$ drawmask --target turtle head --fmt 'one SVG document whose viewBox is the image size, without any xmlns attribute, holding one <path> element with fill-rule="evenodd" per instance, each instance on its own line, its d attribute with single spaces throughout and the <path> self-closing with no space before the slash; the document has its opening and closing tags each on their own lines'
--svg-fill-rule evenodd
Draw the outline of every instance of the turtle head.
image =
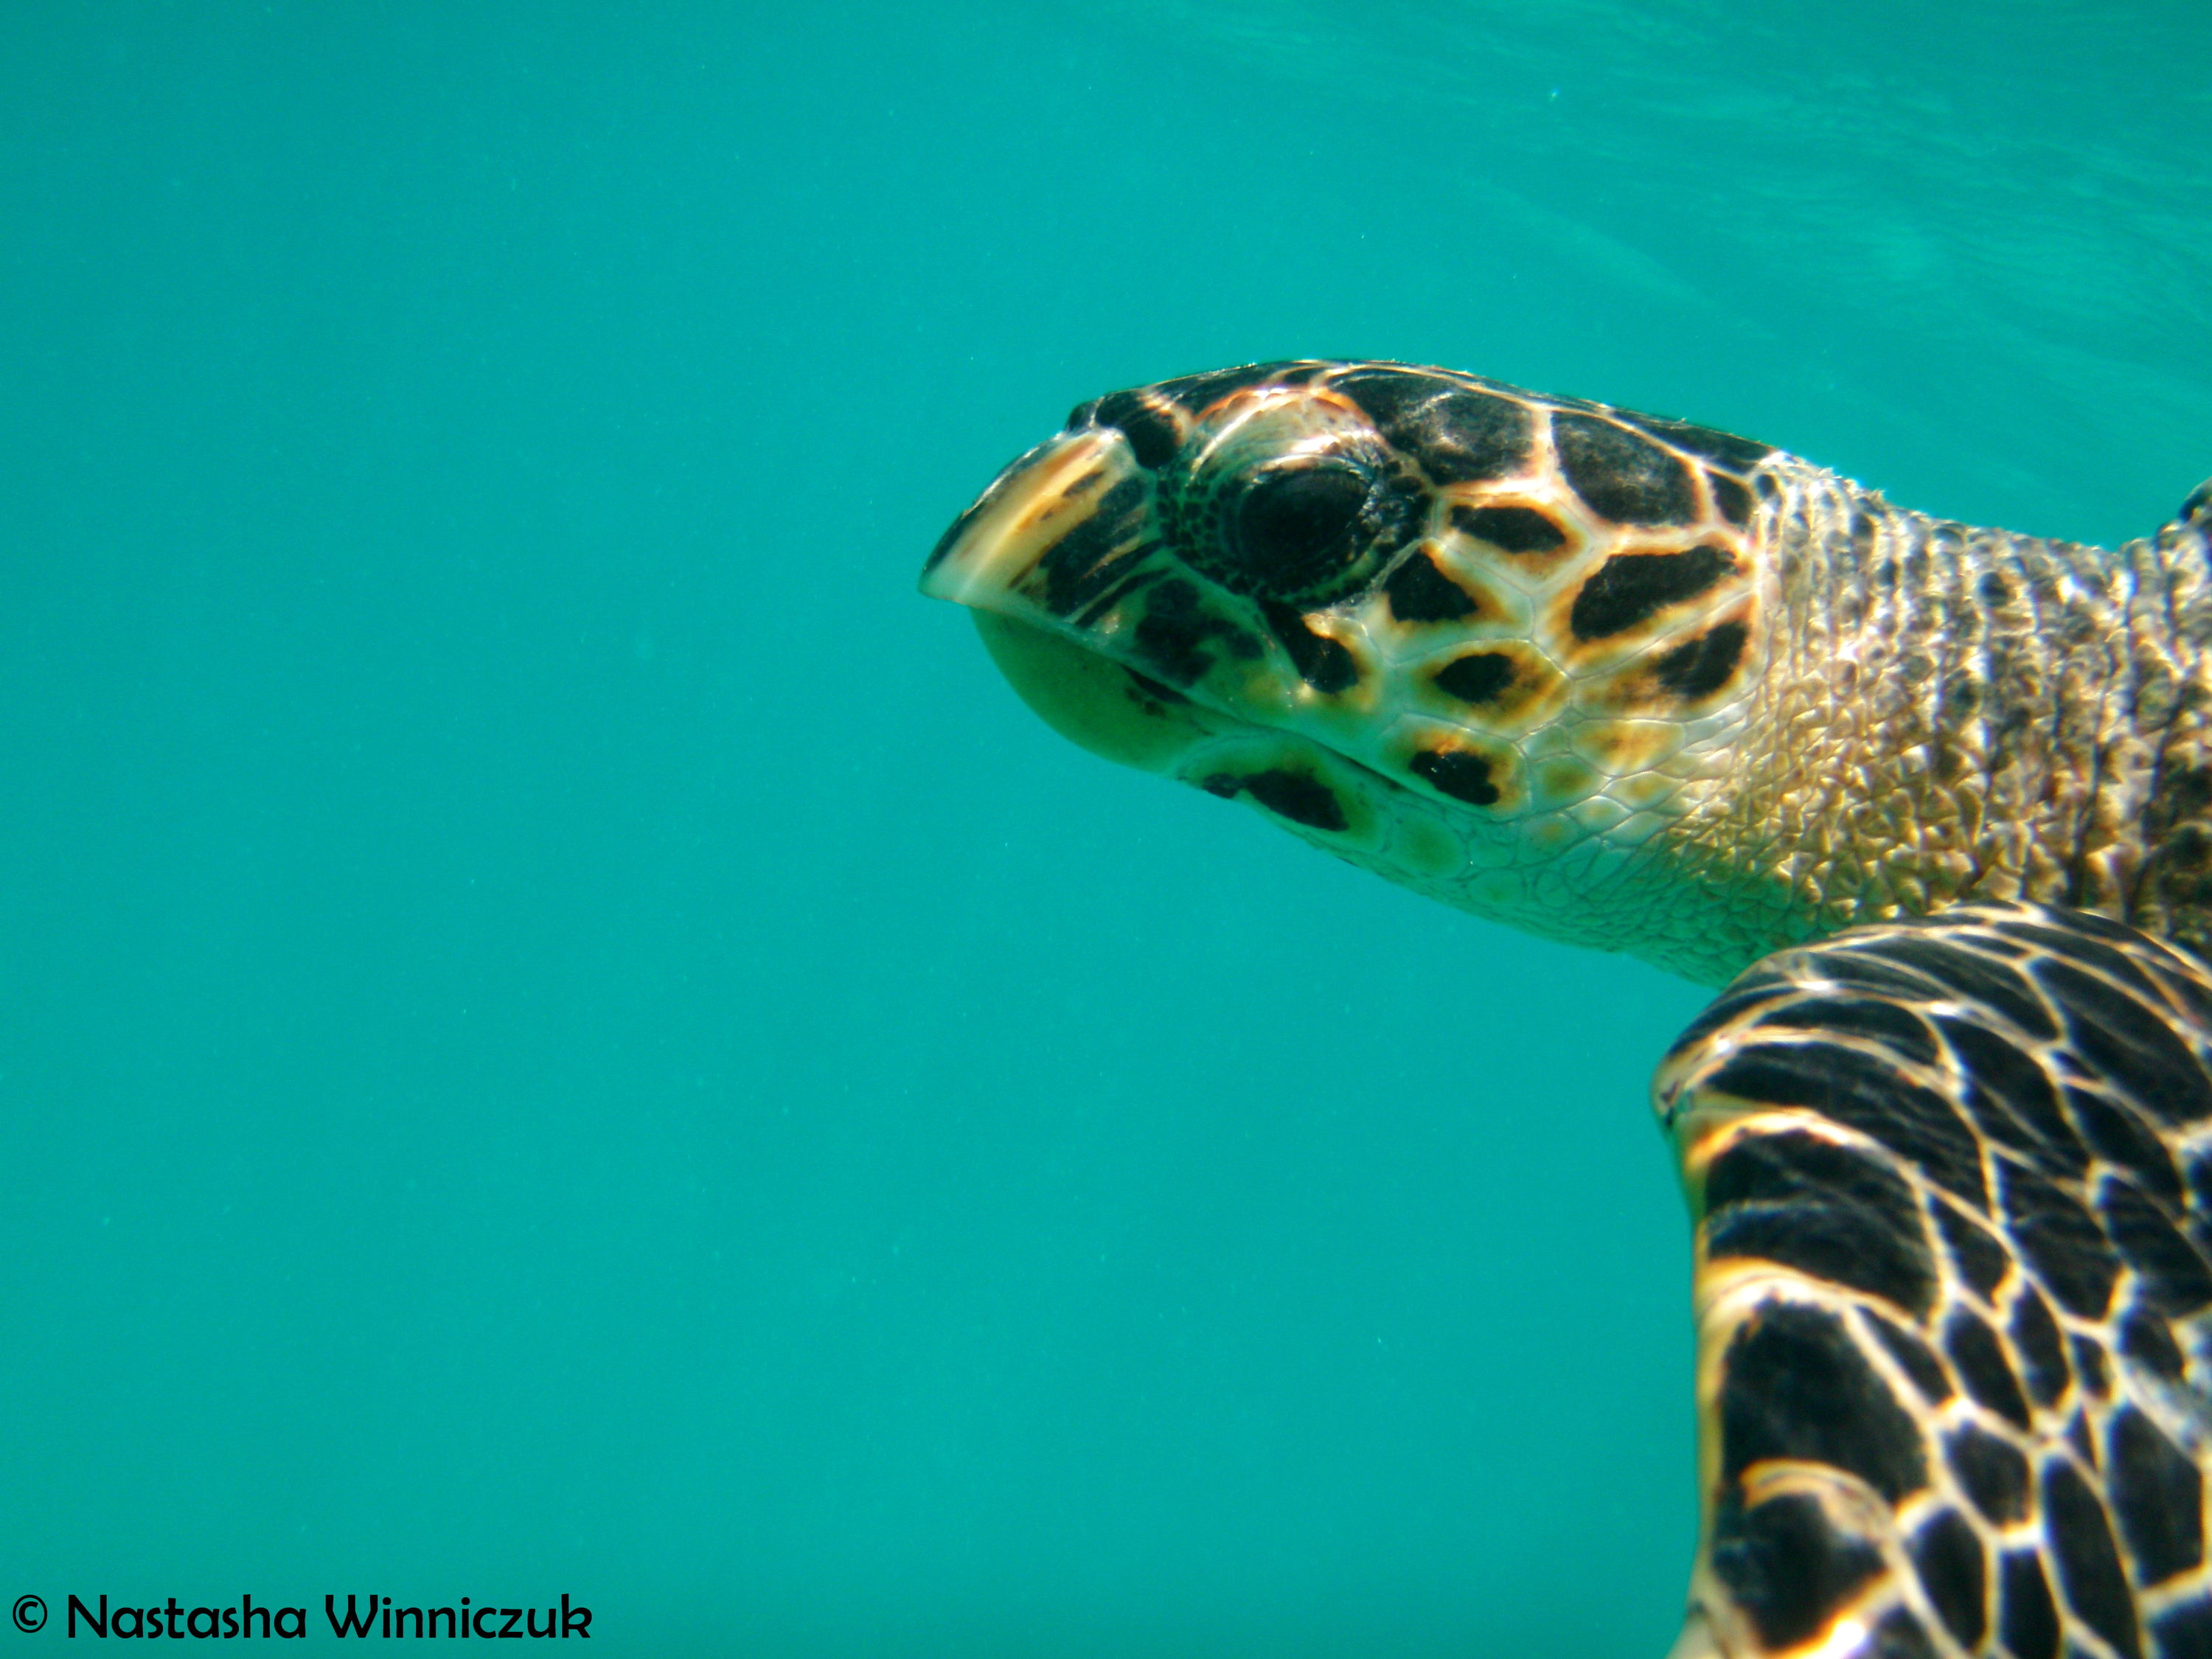
<svg viewBox="0 0 2212 1659">
<path fill-rule="evenodd" d="M 1616 860 L 1647 842 L 1683 810 L 1686 790 L 1739 722 L 1763 648 L 1749 541 L 1759 447 L 1698 428 L 1533 395 L 1465 375 L 1392 364 L 1304 362 L 1244 367 L 1115 393 L 1079 406 L 1061 433 L 1013 462 L 945 536 L 925 568 L 923 592 L 969 606 L 992 655 L 1019 693 L 1058 730 L 1100 754 L 1252 803 L 1318 845 L 1463 907 L 1544 929 L 1532 877 L 1577 849 Z"/>
</svg>

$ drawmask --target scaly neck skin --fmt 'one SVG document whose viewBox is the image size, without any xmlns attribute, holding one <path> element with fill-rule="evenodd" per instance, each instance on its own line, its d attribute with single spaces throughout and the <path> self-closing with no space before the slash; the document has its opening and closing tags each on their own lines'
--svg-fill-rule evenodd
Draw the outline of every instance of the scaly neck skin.
<svg viewBox="0 0 2212 1659">
<path fill-rule="evenodd" d="M 1732 775 L 1694 803 L 1667 838 L 1666 860 L 1769 948 L 1859 921 L 1923 913 L 1963 897 L 2024 898 L 2084 908 L 2143 927 L 2204 952 L 2212 926 L 2212 695 L 2206 674 L 2212 615 L 2203 527 L 2176 527 L 2115 552 L 1951 524 L 1894 508 L 1875 494 L 1791 459 L 1766 468 L 1759 524 L 1773 645 Z"/>
</svg>

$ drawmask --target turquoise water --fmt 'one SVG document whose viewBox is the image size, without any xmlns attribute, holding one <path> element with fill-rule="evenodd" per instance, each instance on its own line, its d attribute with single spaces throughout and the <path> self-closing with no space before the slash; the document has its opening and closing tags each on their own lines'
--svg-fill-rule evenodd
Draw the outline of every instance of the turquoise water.
<svg viewBox="0 0 2212 1659">
<path fill-rule="evenodd" d="M 1433 362 L 1747 431 L 1947 514 L 2108 542 L 2152 530 L 2212 466 L 2212 12 L 2184 3 L 1127 3 L 1112 8 L 31 4 L 0 15 L 0 1599 L 43 1595 L 55 1644 L 66 1600 L 300 1606 L 325 1649 L 325 1595 L 591 1606 L 594 1652 L 781 1656 L 1657 1656 L 1672 1638 L 1693 1537 L 1686 1224 L 1642 1096 L 1650 1061 L 1703 995 L 1638 964 L 1545 945 L 1438 909 L 1315 854 L 1240 809 L 1103 765 L 1054 738 L 995 679 L 962 617 L 911 592 L 922 555 L 999 465 L 1099 391 L 1243 359 L 1340 353 Z"/>
</svg>

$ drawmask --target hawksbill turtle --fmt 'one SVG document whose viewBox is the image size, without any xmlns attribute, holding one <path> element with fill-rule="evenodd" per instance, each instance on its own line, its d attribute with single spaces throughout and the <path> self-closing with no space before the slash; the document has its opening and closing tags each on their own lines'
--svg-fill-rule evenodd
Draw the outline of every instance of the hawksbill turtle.
<svg viewBox="0 0 2212 1659">
<path fill-rule="evenodd" d="M 922 590 L 967 605 L 1001 672 L 1048 722 L 1089 749 L 1249 804 L 1314 845 L 1453 905 L 1555 938 L 1634 954 L 1723 991 L 1660 1062 L 1652 1094 L 1693 1215 L 1700 1534 L 1676 1659 L 2212 1656 L 2206 1498 L 2212 1415 L 2212 483 L 2154 537 L 2111 551 L 1930 519 L 1778 449 L 1694 425 L 1401 363 L 1301 361 L 1239 367 L 1097 398 L 993 482 L 928 558 Z"/>
</svg>

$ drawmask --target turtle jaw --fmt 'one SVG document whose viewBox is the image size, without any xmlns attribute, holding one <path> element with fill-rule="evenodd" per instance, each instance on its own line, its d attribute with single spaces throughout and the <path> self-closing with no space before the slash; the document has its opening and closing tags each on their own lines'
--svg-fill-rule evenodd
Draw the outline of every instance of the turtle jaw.
<svg viewBox="0 0 2212 1659">
<path fill-rule="evenodd" d="M 1012 462 L 939 543 L 919 584 L 923 593 L 967 606 L 994 662 L 1030 708 L 1061 735 L 1103 758 L 1187 783 L 1218 796 L 1246 796 L 1292 830 L 1348 858 L 1374 853 L 1394 816 L 1399 786 L 1316 739 L 1270 719 L 1267 689 L 1283 679 L 1256 659 L 1231 663 L 1245 695 L 1231 713 L 1204 669 L 1181 674 L 1177 633 L 1159 628 L 1158 592 L 1193 585 L 1161 533 L 1155 479 L 1117 428 L 1086 426 L 1066 431 Z"/>
<path fill-rule="evenodd" d="M 1060 735 L 1104 759 L 1146 771 L 1180 777 L 1198 751 L 1238 724 L 1059 634 L 996 611 L 975 607 L 970 616 L 994 665 L 1030 708 Z"/>
<path fill-rule="evenodd" d="M 1140 562 L 1157 540 L 1151 505 L 1152 482 L 1120 431 L 1086 427 L 1059 435 L 1012 462 L 941 539 L 924 570 L 920 591 L 966 606 L 995 665 L 1030 708 L 1062 736 L 1104 758 L 1148 771 L 1179 776 L 1194 752 L 1243 725 L 1098 651 L 1070 614 L 1111 591 L 1120 573 Z"/>
</svg>

